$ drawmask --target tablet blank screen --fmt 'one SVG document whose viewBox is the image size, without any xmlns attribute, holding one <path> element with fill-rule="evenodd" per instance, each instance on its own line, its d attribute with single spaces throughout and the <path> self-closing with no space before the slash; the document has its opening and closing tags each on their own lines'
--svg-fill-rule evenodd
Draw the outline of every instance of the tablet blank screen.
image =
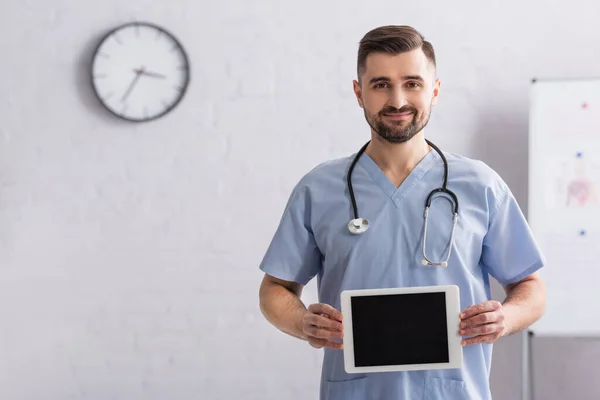
<svg viewBox="0 0 600 400">
<path fill-rule="evenodd" d="M 445 292 L 433 293 L 367 296 L 357 296 L 351 298 L 355 367 L 410 364 L 439 363 L 449 362 Z"/>
</svg>

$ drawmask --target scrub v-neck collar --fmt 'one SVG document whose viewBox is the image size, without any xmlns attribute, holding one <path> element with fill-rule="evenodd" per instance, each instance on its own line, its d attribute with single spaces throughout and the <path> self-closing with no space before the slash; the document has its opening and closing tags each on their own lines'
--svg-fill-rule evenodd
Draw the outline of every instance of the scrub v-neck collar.
<svg viewBox="0 0 600 400">
<path fill-rule="evenodd" d="M 366 152 L 363 153 L 358 162 L 367 172 L 373 180 L 380 188 L 394 203 L 397 207 L 400 202 L 409 192 L 424 176 L 435 164 L 440 158 L 436 151 L 432 149 L 420 161 L 398 187 L 394 185 L 381 169 Z"/>
</svg>

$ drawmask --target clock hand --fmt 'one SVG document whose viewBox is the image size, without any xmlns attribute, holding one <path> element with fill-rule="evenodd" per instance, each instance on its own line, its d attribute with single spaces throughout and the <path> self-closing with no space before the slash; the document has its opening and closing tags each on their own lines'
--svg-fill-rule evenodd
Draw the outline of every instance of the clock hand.
<svg viewBox="0 0 600 400">
<path fill-rule="evenodd" d="M 149 71 L 138 69 L 135 70 L 135 72 L 141 74 L 151 77 L 163 79 L 167 78 L 166 77 L 165 75 Z"/>
<path fill-rule="evenodd" d="M 166 79 L 166 76 L 162 74 L 155 73 L 149 72 L 144 73 L 149 76 L 162 79 Z"/>
<path fill-rule="evenodd" d="M 128 88 L 124 94 L 121 100 L 123 102 L 124 102 L 131 92 L 135 86 L 141 75 L 141 73 L 144 71 L 139 70 L 141 71 L 136 71 L 136 75 L 130 84 Z"/>
</svg>

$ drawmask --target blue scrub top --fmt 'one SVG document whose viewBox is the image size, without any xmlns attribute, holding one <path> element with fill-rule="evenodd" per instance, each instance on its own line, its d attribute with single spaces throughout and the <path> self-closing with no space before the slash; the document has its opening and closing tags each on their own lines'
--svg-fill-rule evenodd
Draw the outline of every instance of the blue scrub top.
<svg viewBox="0 0 600 400">
<path fill-rule="evenodd" d="M 340 292 L 347 289 L 402 287 L 455 284 L 459 286 L 461 308 L 491 300 L 490 275 L 503 285 L 518 281 L 542 267 L 545 260 L 511 191 L 498 174 L 482 162 L 451 153 L 444 153 L 449 165 L 448 188 L 456 194 L 459 201 L 459 212 L 451 255 L 447 268 L 421 265 L 425 199 L 432 190 L 442 186 L 444 169 L 441 157 L 431 150 L 397 189 L 372 159 L 364 152 L 351 175 L 360 217 L 370 220 L 369 231 L 359 235 L 350 234 L 347 224 L 354 217 L 346 182 L 346 174 L 354 155 L 322 163 L 305 175 L 295 187 L 284 210 L 282 218 L 260 266 L 262 271 L 277 278 L 305 285 L 316 276 L 319 300 L 340 310 Z M 343 350 L 324 349 L 320 396 L 320 400 L 391 399 L 431 400 L 436 399 L 460 400 L 491 399 L 489 384 L 492 344 L 478 344 L 464 347 L 464 366 L 460 369 L 359 374 L 347 374 L 344 369 Z M 439 198 L 433 202 L 429 212 L 426 249 L 428 258 L 438 262 L 446 257 L 452 224 L 452 204 L 444 199 Z"/>
</svg>

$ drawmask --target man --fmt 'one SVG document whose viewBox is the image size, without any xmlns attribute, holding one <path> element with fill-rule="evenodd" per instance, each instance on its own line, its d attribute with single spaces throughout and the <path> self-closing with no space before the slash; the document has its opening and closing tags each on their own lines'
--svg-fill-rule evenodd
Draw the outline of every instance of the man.
<svg viewBox="0 0 600 400">
<path fill-rule="evenodd" d="M 353 156 L 325 162 L 306 174 L 293 190 L 277 230 L 260 266 L 265 276 L 260 288 L 260 307 L 267 320 L 283 332 L 307 341 L 312 347 L 324 349 L 320 399 L 324 400 L 379 399 L 419 399 L 479 400 L 490 399 L 489 378 L 492 344 L 500 338 L 525 329 L 542 315 L 545 305 L 545 287 L 537 272 L 545 262 L 517 202 L 504 181 L 484 163 L 454 154 L 444 153 L 448 166 L 448 188 L 456 194 L 459 203 L 458 218 L 447 266 L 423 266 L 423 257 L 436 261 L 445 259 L 451 232 L 453 210 L 450 203 L 439 199 L 432 203 L 427 223 L 426 256 L 422 253 L 425 199 L 431 191 L 441 186 L 444 180 L 443 158 L 425 141 L 424 130 L 440 90 L 433 47 L 413 28 L 406 26 L 384 26 L 367 33 L 359 44 L 357 74 L 354 89 L 359 104 L 371 129 L 371 139 L 358 160 L 352 174 L 353 193 L 362 216 L 370 222 L 368 232 L 352 235 L 347 224 L 354 216 L 346 179 Z M 460 287 L 464 366 L 460 369 L 362 374 L 346 374 L 343 365 L 343 317 L 340 312 L 340 292 L 345 289 L 439 285 L 455 284 Z M 316 275 L 318 279 L 319 303 L 305 307 L 300 298 L 303 287 Z M 504 285 L 507 295 L 503 303 L 491 301 L 489 275 Z"/>
</svg>

